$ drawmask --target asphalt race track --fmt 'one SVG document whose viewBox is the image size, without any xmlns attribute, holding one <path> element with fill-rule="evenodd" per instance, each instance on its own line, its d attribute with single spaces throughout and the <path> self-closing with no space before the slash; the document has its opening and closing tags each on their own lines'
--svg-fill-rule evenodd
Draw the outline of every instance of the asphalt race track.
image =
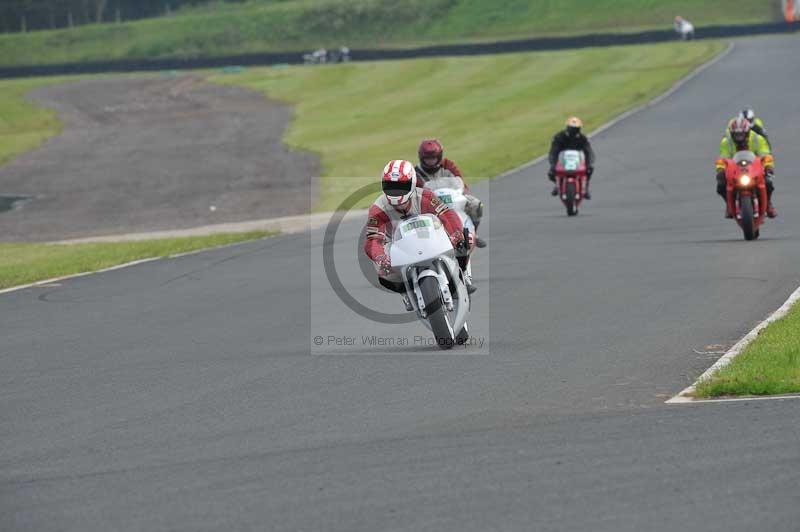
<svg viewBox="0 0 800 532">
<path fill-rule="evenodd" d="M 57 110 L 65 125 L 63 132 L 36 149 L 0 168 L 0 193 L 31 197 L 22 208 L 0 218 L 0 232 L 4 241 L 46 241 L 80 237 L 195 227 L 205 225 L 307 213 L 318 184 L 319 162 L 315 155 L 287 148 L 282 139 L 292 114 L 289 105 L 265 99 L 259 92 L 204 82 L 198 75 L 86 78 L 36 89 L 31 96 L 41 104 Z"/>
<path fill-rule="evenodd" d="M 486 344 L 442 356 L 435 347 L 369 347 L 359 338 L 425 335 L 423 326 L 372 323 L 347 309 L 321 276 L 321 234 L 285 236 L 0 295 L 0 530 L 139 530 L 412 531 L 565 530 L 628 531 L 715 530 L 797 530 L 800 514 L 800 400 L 785 400 L 670 406 L 663 401 L 692 382 L 718 355 L 700 353 L 726 348 L 781 304 L 800 283 L 800 103 L 798 99 L 800 38 L 777 37 L 740 40 L 731 54 L 659 104 L 625 120 L 594 139 L 599 157 L 593 197 L 579 217 L 570 220 L 549 192 L 541 165 L 475 189 L 488 200 L 487 247 L 475 255 L 477 294 L 470 330 Z M 745 243 L 714 192 L 713 165 L 723 125 L 743 105 L 753 105 L 766 122 L 775 145 L 778 218 L 764 226 L 760 241 Z M 371 288 L 351 259 L 360 226 L 343 224 L 337 238 L 337 267 L 343 283 L 356 299 L 384 312 L 400 312 L 400 298 Z M 356 336 L 353 346 L 313 345 L 316 336 Z"/>
</svg>

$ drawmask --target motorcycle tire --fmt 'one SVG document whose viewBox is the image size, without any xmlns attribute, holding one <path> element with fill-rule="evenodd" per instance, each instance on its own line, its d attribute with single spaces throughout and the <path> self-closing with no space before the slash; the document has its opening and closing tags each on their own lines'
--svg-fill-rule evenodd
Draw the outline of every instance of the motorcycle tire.
<svg viewBox="0 0 800 532">
<path fill-rule="evenodd" d="M 576 194 L 576 187 L 575 183 L 571 182 L 566 184 L 565 191 L 567 198 L 565 202 L 566 209 L 568 216 L 575 216 L 578 212 L 575 198 Z"/>
<path fill-rule="evenodd" d="M 756 236 L 753 203 L 752 198 L 748 197 L 740 198 L 740 213 L 741 217 L 740 221 L 745 240 L 749 241 L 754 240 Z"/>
<path fill-rule="evenodd" d="M 446 310 L 442 303 L 438 282 L 434 277 L 423 277 L 420 281 L 419 285 L 425 304 L 425 308 L 431 328 L 440 349 L 447 350 L 452 348 L 456 341 L 455 335 L 449 321 Z"/>
<path fill-rule="evenodd" d="M 466 323 L 456 337 L 456 345 L 463 345 L 469 340 L 470 336 L 468 330 Z"/>
</svg>

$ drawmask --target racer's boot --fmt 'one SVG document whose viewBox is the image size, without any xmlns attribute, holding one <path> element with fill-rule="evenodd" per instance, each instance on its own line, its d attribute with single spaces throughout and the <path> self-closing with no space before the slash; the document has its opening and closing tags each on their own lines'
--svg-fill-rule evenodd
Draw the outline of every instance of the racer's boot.
<svg viewBox="0 0 800 532">
<path fill-rule="evenodd" d="M 725 217 L 726 219 L 730 219 L 734 218 L 734 215 L 728 208 L 726 204 L 725 213 Z"/>
<path fill-rule="evenodd" d="M 478 236 L 477 232 L 480 225 L 480 219 L 476 220 L 471 215 L 470 218 L 473 222 L 474 228 L 473 235 L 476 248 L 485 248 L 487 245 L 486 241 Z"/>
<path fill-rule="evenodd" d="M 767 212 L 767 216 L 770 218 L 776 218 L 777 216 L 777 212 L 771 200 L 768 203 Z"/>
<path fill-rule="evenodd" d="M 472 294 L 477 291 L 477 288 L 473 282 L 471 274 L 469 274 L 465 272 L 464 277 L 467 290 L 468 294 Z"/>
<path fill-rule="evenodd" d="M 774 185 L 771 178 L 767 182 L 768 205 L 767 208 L 767 215 L 769 218 L 773 218 L 777 217 L 777 212 L 773 204 L 772 199 L 773 194 L 774 190 Z"/>
<path fill-rule="evenodd" d="M 555 184 L 551 192 L 551 196 L 558 196 L 559 192 L 557 184 L 556 186 Z"/>
<path fill-rule="evenodd" d="M 462 271 L 464 279 L 468 294 L 473 294 L 477 289 L 473 281 L 472 276 L 471 265 L 469 261 L 469 257 L 457 257 L 458 262 L 459 266 Z"/>
<path fill-rule="evenodd" d="M 591 200 L 592 198 L 588 182 L 587 183 L 585 189 L 583 192 L 583 198 L 586 200 Z"/>
</svg>

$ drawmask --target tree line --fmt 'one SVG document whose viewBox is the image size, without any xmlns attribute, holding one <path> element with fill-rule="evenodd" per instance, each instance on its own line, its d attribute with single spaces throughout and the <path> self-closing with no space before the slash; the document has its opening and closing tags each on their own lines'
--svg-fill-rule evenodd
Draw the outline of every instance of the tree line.
<svg viewBox="0 0 800 532">
<path fill-rule="evenodd" d="M 92 23 L 115 22 L 167 15 L 182 6 L 204 4 L 221 1 L 228 2 L 241 2 L 245 0 L 0 0 L 0 32 L 22 32 L 36 30 L 65 28 Z"/>
</svg>

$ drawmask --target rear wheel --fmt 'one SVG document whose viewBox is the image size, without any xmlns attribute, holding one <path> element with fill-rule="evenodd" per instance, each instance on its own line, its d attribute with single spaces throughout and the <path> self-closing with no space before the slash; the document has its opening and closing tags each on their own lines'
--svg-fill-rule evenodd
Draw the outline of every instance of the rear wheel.
<svg viewBox="0 0 800 532">
<path fill-rule="evenodd" d="M 565 201 L 565 204 L 568 216 L 573 216 L 577 214 L 577 209 L 575 197 L 576 197 L 576 185 L 573 181 L 566 184 L 565 190 L 565 194 L 567 197 Z"/>
<path fill-rule="evenodd" d="M 740 199 L 740 212 L 741 218 L 740 220 L 745 240 L 749 241 L 756 238 L 756 234 L 754 217 L 753 202 L 751 197 L 748 196 Z"/>
<path fill-rule="evenodd" d="M 438 282 L 436 278 L 428 276 L 421 279 L 419 284 L 425 304 L 425 308 L 430 325 L 438 346 L 442 349 L 451 349 L 456 341 L 455 334 L 450 324 L 447 313 L 443 305 Z"/>
</svg>

